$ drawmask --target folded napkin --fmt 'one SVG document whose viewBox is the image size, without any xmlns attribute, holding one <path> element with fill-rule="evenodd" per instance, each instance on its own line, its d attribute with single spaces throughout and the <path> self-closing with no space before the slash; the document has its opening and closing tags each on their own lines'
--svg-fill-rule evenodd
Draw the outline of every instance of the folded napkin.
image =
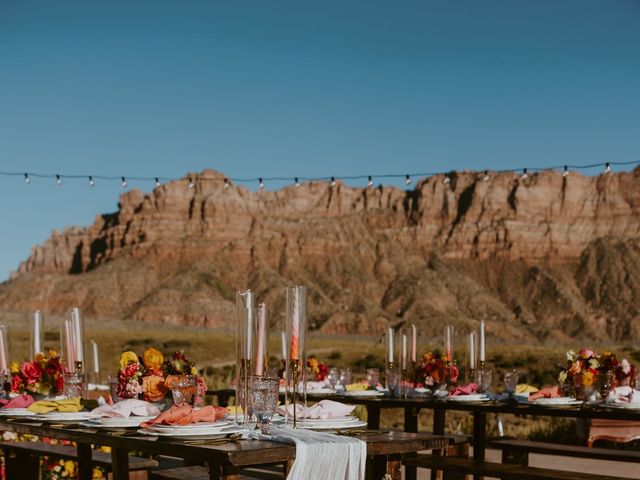
<svg viewBox="0 0 640 480">
<path fill-rule="evenodd" d="M 558 386 L 551 386 L 549 387 L 545 387 L 538 391 L 529 395 L 529 400 L 532 401 L 542 398 L 558 398 L 562 396 L 562 392 Z"/>
<path fill-rule="evenodd" d="M 296 404 L 296 415 L 300 418 L 325 419 L 338 418 L 342 418 L 350 414 L 355 408 L 355 406 L 342 404 L 342 403 L 330 400 L 321 400 L 321 401 L 310 407 L 305 408 L 302 404 Z M 293 403 L 285 406 L 281 405 L 276 408 L 276 412 L 284 417 L 286 413 L 289 416 L 293 416 Z"/>
<path fill-rule="evenodd" d="M 54 411 L 72 413 L 81 411 L 83 407 L 80 402 L 80 397 L 72 398 L 57 400 L 43 400 L 32 403 L 27 409 L 33 412 L 42 414 Z"/>
<path fill-rule="evenodd" d="M 455 388 L 450 394 L 450 396 L 467 395 L 473 394 L 477 392 L 478 387 L 477 384 L 473 383 L 469 383 L 468 385 L 460 386 Z"/>
<path fill-rule="evenodd" d="M 268 436 L 257 431 L 250 433 L 250 438 L 272 441 L 296 445 L 296 455 L 294 463 L 288 475 L 286 480 L 364 480 L 367 448 L 365 442 L 352 437 L 302 429 L 293 429 L 287 426 L 280 427 L 272 425 Z"/>
<path fill-rule="evenodd" d="M 640 402 L 640 391 L 636 390 L 629 386 L 621 386 L 612 389 L 607 397 L 607 402 L 614 403 L 636 403 Z"/>
<path fill-rule="evenodd" d="M 539 389 L 534 386 L 526 384 L 517 384 L 515 393 L 519 395 L 522 394 L 528 394 L 535 393 L 539 391 Z"/>
<path fill-rule="evenodd" d="M 348 392 L 355 391 L 363 391 L 368 389 L 370 384 L 366 383 L 354 383 L 352 384 L 347 384 L 344 389 Z"/>
<path fill-rule="evenodd" d="M 323 381 L 322 382 L 316 381 L 309 381 L 306 383 L 307 391 L 309 391 L 320 390 L 328 387 L 327 383 Z"/>
<path fill-rule="evenodd" d="M 30 406 L 30 405 L 34 403 L 34 399 L 29 395 L 25 393 L 10 399 L 0 399 L 0 405 L 4 408 L 26 408 Z"/>
<path fill-rule="evenodd" d="M 188 404 L 184 404 L 181 406 L 173 406 L 168 410 L 163 412 L 156 418 L 140 425 L 143 427 L 147 427 L 154 424 L 173 425 L 187 425 L 200 422 L 214 422 L 225 417 L 228 410 L 224 407 L 215 407 L 210 405 L 206 406 L 199 410 L 196 410 Z"/>
<path fill-rule="evenodd" d="M 154 405 L 152 403 L 136 399 L 126 399 L 112 405 L 105 404 L 92 410 L 92 413 L 97 414 L 103 417 L 121 418 L 127 418 L 131 416 L 157 416 L 162 412 Z"/>
</svg>

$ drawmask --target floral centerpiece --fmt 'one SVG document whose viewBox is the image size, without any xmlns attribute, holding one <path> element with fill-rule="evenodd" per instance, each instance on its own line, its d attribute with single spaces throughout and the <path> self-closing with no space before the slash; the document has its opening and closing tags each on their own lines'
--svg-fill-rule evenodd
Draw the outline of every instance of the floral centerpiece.
<svg viewBox="0 0 640 480">
<path fill-rule="evenodd" d="M 459 373 L 455 363 L 450 360 L 446 355 L 439 352 L 427 352 L 422 355 L 422 363 L 416 368 L 415 377 L 415 382 L 417 387 L 430 387 L 437 388 L 442 386 L 449 382 L 453 383 L 457 382 Z"/>
<path fill-rule="evenodd" d="M 10 366 L 11 376 L 11 381 L 10 388 L 11 392 L 20 394 L 25 393 L 46 397 L 63 393 L 64 388 L 63 369 L 57 352 L 53 350 L 49 350 L 48 357 L 41 353 L 36 354 L 33 360 L 29 361 L 25 361 L 20 364 L 16 362 L 12 362 Z"/>
<path fill-rule="evenodd" d="M 320 382 L 325 381 L 328 373 L 328 368 L 326 364 L 319 362 L 317 358 L 311 355 L 307 360 L 307 367 L 310 374 L 310 380 L 316 381 Z"/>
<path fill-rule="evenodd" d="M 197 375 L 197 370 L 194 363 L 190 361 L 182 351 L 176 352 L 169 358 L 165 359 L 162 353 L 154 348 L 147 348 L 140 357 L 133 351 L 126 351 L 121 354 L 119 364 L 117 395 L 121 398 L 137 398 L 141 396 L 144 400 L 152 402 L 160 402 L 171 395 L 171 383 L 174 376 L 189 375 L 197 376 L 196 397 L 204 397 L 207 388 L 204 379 Z"/>
</svg>

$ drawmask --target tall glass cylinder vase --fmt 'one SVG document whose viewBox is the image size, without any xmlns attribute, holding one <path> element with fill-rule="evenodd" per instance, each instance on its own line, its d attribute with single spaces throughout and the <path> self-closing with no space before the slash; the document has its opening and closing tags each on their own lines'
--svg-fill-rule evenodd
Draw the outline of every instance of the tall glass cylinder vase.
<svg viewBox="0 0 640 480">
<path fill-rule="evenodd" d="M 295 429 L 298 425 L 298 410 L 297 405 L 300 401 L 306 408 L 306 384 L 305 380 L 306 362 L 307 310 L 307 288 L 303 286 L 287 287 L 286 296 L 286 321 L 287 359 L 285 401 L 286 422 L 292 422 Z"/>
<path fill-rule="evenodd" d="M 39 353 L 44 353 L 44 345 L 43 340 L 44 336 L 43 319 L 40 310 L 35 310 L 31 323 L 30 334 L 30 359 L 32 359 Z"/>
<path fill-rule="evenodd" d="M 250 378 L 252 374 L 254 340 L 255 332 L 255 328 L 254 293 L 250 290 L 236 293 L 236 389 L 237 397 L 236 406 L 243 410 L 236 408 L 236 418 L 237 422 L 247 426 L 251 415 L 249 401 L 250 397 L 249 393 L 250 383 Z"/>
<path fill-rule="evenodd" d="M 4 388 L 8 382 L 10 373 L 9 366 L 9 355 L 8 334 L 7 325 L 0 325 L 0 372 L 2 388 Z"/>
</svg>

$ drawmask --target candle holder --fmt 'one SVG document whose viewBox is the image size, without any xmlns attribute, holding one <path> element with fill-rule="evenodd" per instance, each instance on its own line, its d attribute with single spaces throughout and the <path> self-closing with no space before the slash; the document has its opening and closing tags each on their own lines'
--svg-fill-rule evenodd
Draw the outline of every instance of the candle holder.
<svg viewBox="0 0 640 480">
<path fill-rule="evenodd" d="M 250 384 L 252 359 L 241 358 L 239 363 L 239 367 L 237 387 L 237 392 L 238 396 L 236 404 L 238 406 L 242 409 L 241 417 L 236 408 L 236 422 L 245 425 L 248 423 L 251 414 L 250 397 Z"/>
<path fill-rule="evenodd" d="M 289 361 L 289 369 L 291 388 L 291 394 L 293 406 L 293 428 L 297 428 L 297 406 L 298 392 L 300 381 L 301 372 L 300 359 L 293 359 Z"/>
<path fill-rule="evenodd" d="M 83 361 L 79 360 L 76 360 L 74 363 L 74 372 L 78 374 L 82 374 L 83 372 Z"/>
<path fill-rule="evenodd" d="M 287 287 L 286 294 L 286 323 L 285 328 L 286 362 L 285 413 L 285 422 L 289 422 L 289 405 L 292 404 L 293 428 L 298 428 L 297 402 L 302 402 L 305 412 L 307 403 L 306 392 L 306 384 L 305 379 L 307 318 L 307 290 L 305 286 Z"/>
</svg>

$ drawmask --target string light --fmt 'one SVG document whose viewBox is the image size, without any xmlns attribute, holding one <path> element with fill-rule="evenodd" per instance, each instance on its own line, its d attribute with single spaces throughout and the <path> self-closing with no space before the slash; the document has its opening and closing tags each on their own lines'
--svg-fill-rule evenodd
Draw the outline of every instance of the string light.
<svg viewBox="0 0 640 480">
<path fill-rule="evenodd" d="M 451 180 L 450 179 L 449 175 L 447 174 L 445 174 L 444 179 L 445 180 L 443 180 L 445 184 L 449 184 Z"/>
<path fill-rule="evenodd" d="M 368 181 L 367 185 L 369 189 L 370 188 L 373 187 L 374 183 L 373 184 L 372 176 L 368 176 Z"/>
<path fill-rule="evenodd" d="M 411 183 L 411 179 L 409 174 L 407 174 L 405 178 L 405 183 L 408 187 Z"/>
<path fill-rule="evenodd" d="M 522 174 L 520 178 L 523 180 L 526 180 L 528 177 L 528 173 L 527 168 L 524 168 Z"/>
<path fill-rule="evenodd" d="M 564 166 L 563 177 L 566 178 L 568 176 L 570 172 L 569 173 L 568 166 L 566 165 Z"/>
<path fill-rule="evenodd" d="M 490 178 L 488 170 L 485 170 L 484 173 L 483 181 L 486 182 L 487 182 L 491 179 Z"/>
<path fill-rule="evenodd" d="M 121 186 L 122 188 L 126 188 L 128 184 L 125 177 L 123 177 L 125 176 L 121 177 Z"/>
<path fill-rule="evenodd" d="M 28 173 L 24 173 L 25 180 L 25 184 L 30 184 L 31 181 L 29 176 Z"/>
<path fill-rule="evenodd" d="M 610 162 L 606 162 L 605 166 L 604 173 L 610 173 L 612 169 L 611 168 Z"/>
<path fill-rule="evenodd" d="M 56 174 L 56 185 L 58 185 L 58 186 L 62 185 L 62 180 L 60 175 L 58 174 Z"/>
<path fill-rule="evenodd" d="M 189 177 L 188 182 L 188 187 L 189 189 L 193 189 L 194 188 L 194 184 L 192 179 L 193 178 Z"/>
<path fill-rule="evenodd" d="M 259 189 L 262 190 L 266 187 L 265 186 L 264 182 L 262 178 L 259 178 Z"/>
<path fill-rule="evenodd" d="M 223 187 L 225 190 L 229 188 L 229 182 L 227 178 L 224 178 L 224 185 Z"/>
<path fill-rule="evenodd" d="M 90 187 L 94 187 L 95 186 L 95 182 L 92 176 L 87 177 L 89 178 L 89 185 Z"/>
<path fill-rule="evenodd" d="M 334 176 L 332 176 L 330 182 L 330 187 L 332 187 L 336 186 L 336 180 Z"/>
<path fill-rule="evenodd" d="M 155 177 L 155 187 L 157 188 L 161 186 L 161 185 L 160 181 L 158 177 Z"/>
<path fill-rule="evenodd" d="M 295 177 L 294 182 L 295 180 L 294 186 L 295 184 L 295 188 L 299 188 L 300 187 L 300 183 L 298 177 Z"/>
</svg>

